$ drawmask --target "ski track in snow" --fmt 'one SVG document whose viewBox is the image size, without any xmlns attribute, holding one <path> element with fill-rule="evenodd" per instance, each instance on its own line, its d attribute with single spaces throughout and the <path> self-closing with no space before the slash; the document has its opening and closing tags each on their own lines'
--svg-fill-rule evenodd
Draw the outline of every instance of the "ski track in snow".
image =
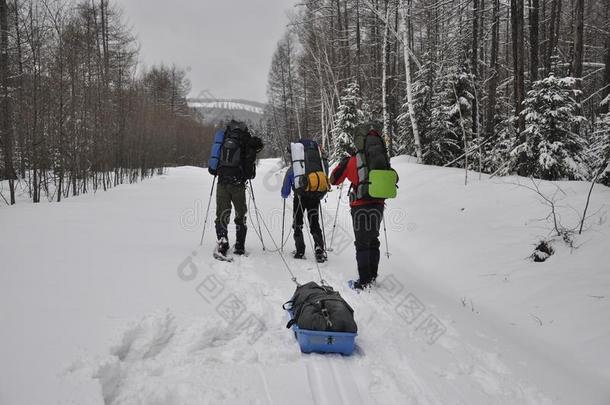
<svg viewBox="0 0 610 405">
<path fill-rule="evenodd" d="M 492 320 L 460 306 L 458 297 L 412 274 L 418 265 L 405 245 L 413 242 L 409 235 L 400 243 L 393 234 L 391 259 L 382 257 L 379 285 L 372 291 L 357 294 L 347 288 L 346 281 L 355 276 L 354 252 L 351 243 L 343 251 L 330 253 L 328 262 L 320 266 L 326 281 L 341 293 L 354 309 L 359 328 L 356 351 L 350 358 L 339 355 L 302 354 L 292 332 L 285 328 L 288 318 L 280 306 L 291 297 L 294 287 L 277 253 L 263 252 L 251 225 L 248 237 L 249 257 L 236 257 L 233 263 L 219 262 L 210 257 L 214 238 L 210 227 L 203 248 L 196 247 L 191 259 L 197 270 L 193 279 L 181 280 L 176 276 L 164 280 L 169 290 L 184 295 L 172 297 L 181 305 L 142 314 L 140 321 L 132 321 L 106 355 L 88 355 L 74 362 L 65 373 L 64 383 L 69 387 L 87 385 L 85 392 L 66 389 L 68 399 L 57 403 L 120 405 L 237 404 L 414 404 L 418 405 L 455 404 L 572 404 L 587 388 L 575 388 L 572 398 L 564 392 L 570 384 L 570 374 L 545 381 L 540 375 L 554 373 L 553 365 L 504 334 Z M 263 161 L 255 185 L 259 207 L 267 215 L 278 205 L 279 193 L 268 184 L 277 184 L 283 173 L 277 169 L 275 160 Z M 202 169 L 174 169 L 179 180 L 173 180 L 171 175 L 150 183 L 176 181 L 175 187 L 205 188 L 210 182 Z M 312 257 L 307 260 L 296 260 L 284 254 L 300 283 L 319 279 Z M 433 315 L 447 330 L 431 345 L 419 326 L 427 315 Z M 220 299 L 236 296 L 243 307 L 236 320 L 229 322 L 219 315 Z M 406 296 L 426 305 L 423 314 L 414 320 L 402 318 L 398 311 Z M 265 331 L 252 343 L 251 331 L 237 328 L 250 313 L 263 322 Z M 594 392 L 583 398 L 583 404 L 604 403 Z M 335 195 L 328 200 L 328 215 L 334 215 Z M 195 246 L 200 228 L 188 234 Z M 349 211 L 342 208 L 340 216 L 349 224 Z M 267 248 L 273 251 L 273 246 L 263 227 Z M 217 300 L 213 297 L 219 284 L 223 286 Z M 333 224 L 327 220 L 325 225 L 329 236 Z M 274 237 L 279 241 L 280 230 L 273 228 Z M 291 238 L 285 250 L 289 252 L 292 246 Z M 179 251 L 189 252 L 188 245 Z M 558 380 L 565 384 L 553 387 Z"/>
<path fill-rule="evenodd" d="M 269 369 L 294 368 L 299 374 L 285 382 L 293 390 L 309 388 L 311 403 L 322 405 L 340 404 L 401 403 L 406 397 L 411 404 L 478 403 L 537 404 L 552 403 L 510 373 L 498 356 L 461 343 L 455 330 L 450 331 L 446 340 L 442 339 L 433 349 L 448 367 L 444 372 L 438 371 L 435 385 L 430 383 L 433 372 L 425 359 L 418 359 L 418 351 L 427 346 L 416 334 L 404 334 L 404 328 L 394 319 L 383 315 L 387 308 L 386 303 L 372 292 L 353 296 L 350 291 L 341 291 L 354 306 L 359 319 L 375 319 L 371 324 L 360 321 L 359 346 L 367 345 L 367 350 L 360 349 L 351 359 L 337 355 L 301 355 L 292 333 L 282 328 L 286 320 L 277 316 L 279 305 L 286 296 L 282 290 L 271 287 L 258 277 L 251 262 L 252 256 L 240 259 L 235 269 L 232 264 L 216 263 L 206 259 L 204 263 L 221 276 L 225 286 L 250 303 L 250 299 L 275 325 L 252 348 L 244 345 L 245 336 L 218 320 L 205 321 L 177 328 L 175 318 L 169 313 L 157 314 L 146 318 L 124 334 L 123 341 L 111 353 L 115 358 L 102 366 L 98 373 L 106 404 L 240 403 L 246 397 L 257 403 L 284 403 L 276 399 L 266 380 L 275 378 Z M 184 369 L 190 370 L 187 379 L 177 384 L 171 376 L 183 376 Z M 234 374 L 233 384 L 216 380 Z M 330 277 L 330 285 L 341 285 L 341 279 Z M 306 397 L 293 399 L 295 403 L 310 403 Z M 242 377 L 257 384 L 243 383 Z M 455 383 L 466 380 L 469 384 Z"/>
<path fill-rule="evenodd" d="M 298 375 L 285 381 L 293 392 L 308 387 L 311 403 L 322 405 L 340 404 L 395 403 L 432 404 L 458 403 L 537 404 L 551 403 L 547 398 L 511 374 L 498 356 L 462 343 L 456 330 L 452 329 L 432 349 L 415 333 L 405 333 L 403 325 L 387 313 L 387 303 L 374 293 L 357 294 L 344 288 L 341 292 L 354 306 L 361 330 L 357 341 L 360 348 L 352 358 L 336 355 L 301 355 L 292 333 L 282 327 L 286 320 L 278 309 L 293 287 L 275 288 L 258 276 L 254 263 L 260 260 L 265 262 L 264 268 L 277 268 L 282 264 L 274 255 L 257 253 L 230 263 L 222 263 L 206 258 L 200 265 L 220 277 L 228 290 L 243 298 L 248 307 L 265 317 L 270 329 L 252 348 L 244 344 L 245 336 L 217 319 L 185 326 L 177 330 L 175 319 L 169 312 L 146 318 L 124 334 L 123 341 L 112 353 L 117 359 L 101 367 L 98 377 L 102 386 L 106 404 L 238 403 L 247 398 L 255 403 L 285 403 L 276 399 L 266 380 L 275 377 L 267 370 L 278 368 L 296 368 Z M 288 259 L 303 279 L 317 276 L 313 263 Z M 432 351 L 449 367 L 443 371 L 430 369 L 427 357 L 420 358 L 419 350 Z M 323 269 L 331 286 L 343 286 L 345 277 L 335 277 L 326 263 Z M 172 382 L 172 375 L 181 375 L 186 368 L 191 375 L 179 384 Z M 239 369 L 232 383 L 218 382 L 217 377 L 234 374 Z M 309 403 L 309 398 L 293 398 L 294 403 Z M 244 385 L 242 378 L 258 383 Z"/>
</svg>

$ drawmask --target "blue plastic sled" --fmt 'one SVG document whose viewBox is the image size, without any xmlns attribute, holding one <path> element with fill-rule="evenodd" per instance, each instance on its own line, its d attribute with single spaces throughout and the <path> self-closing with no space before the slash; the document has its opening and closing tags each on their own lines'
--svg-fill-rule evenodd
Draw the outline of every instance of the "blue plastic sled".
<svg viewBox="0 0 610 405">
<path fill-rule="evenodd" d="M 317 331 L 301 329 L 295 324 L 292 325 L 292 329 L 303 353 L 309 353 L 313 352 L 320 353 L 339 353 L 345 355 L 351 355 L 354 350 L 357 333 Z M 292 312 L 287 310 L 290 319 L 292 319 Z"/>
</svg>

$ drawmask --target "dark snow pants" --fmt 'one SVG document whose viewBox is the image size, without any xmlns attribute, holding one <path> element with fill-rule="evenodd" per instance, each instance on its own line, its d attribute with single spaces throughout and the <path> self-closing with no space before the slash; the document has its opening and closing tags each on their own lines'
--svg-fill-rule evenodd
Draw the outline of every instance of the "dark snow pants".
<svg viewBox="0 0 610 405">
<path fill-rule="evenodd" d="M 232 210 L 232 204 L 236 212 L 234 222 L 236 225 L 236 246 L 244 245 L 247 231 L 246 220 L 247 207 L 246 196 L 246 185 L 239 183 L 236 184 L 219 182 L 216 195 L 216 230 L 218 241 L 222 238 L 228 239 L 228 232 L 227 230 Z"/>
<path fill-rule="evenodd" d="M 295 194 L 293 205 L 293 230 L 296 249 L 297 253 L 305 253 L 305 243 L 302 229 L 304 222 L 304 212 L 307 211 L 307 217 L 311 234 L 313 238 L 315 247 L 324 249 L 324 245 L 322 231 L 319 222 L 319 214 L 320 200 L 318 196 L 309 197 L 306 195 Z"/>
<path fill-rule="evenodd" d="M 360 283 L 367 284 L 377 278 L 379 261 L 380 261 L 380 243 L 379 239 L 381 222 L 382 224 L 384 206 L 381 203 L 352 207 L 351 212 L 353 223 L 355 238 L 356 257 Z"/>
</svg>

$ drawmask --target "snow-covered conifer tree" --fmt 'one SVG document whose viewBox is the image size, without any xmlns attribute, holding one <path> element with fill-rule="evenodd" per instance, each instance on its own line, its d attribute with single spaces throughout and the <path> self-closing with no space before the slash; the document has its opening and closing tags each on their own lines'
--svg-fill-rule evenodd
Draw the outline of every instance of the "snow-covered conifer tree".
<svg viewBox="0 0 610 405">
<path fill-rule="evenodd" d="M 331 154 L 331 162 L 335 162 L 341 159 L 347 153 L 355 149 L 353 136 L 355 128 L 367 119 L 366 114 L 362 108 L 362 102 L 358 85 L 356 82 L 348 84 L 340 100 L 340 104 L 334 118 L 333 143 Z"/>
<path fill-rule="evenodd" d="M 519 174 L 550 180 L 565 179 L 586 179 L 587 173 L 583 152 L 584 146 L 584 138 L 578 133 L 579 124 L 586 119 L 579 114 L 580 106 L 576 100 L 580 91 L 574 88 L 575 79 L 570 77 L 558 78 L 551 72 L 547 78 L 534 82 L 524 102 L 524 115 L 526 126 L 523 134 L 525 141 L 517 146 L 511 153 L 514 162 L 514 166 Z M 526 156 L 524 162 L 519 156 Z"/>
<path fill-rule="evenodd" d="M 464 146 L 472 137 L 472 108 L 474 100 L 474 93 L 472 76 L 469 72 L 465 67 L 461 69 L 451 68 L 449 72 L 436 80 L 439 87 L 433 94 L 429 131 L 423 136 L 424 150 L 423 157 L 425 163 L 430 164 L 443 165 L 455 159 L 464 152 Z"/>
</svg>

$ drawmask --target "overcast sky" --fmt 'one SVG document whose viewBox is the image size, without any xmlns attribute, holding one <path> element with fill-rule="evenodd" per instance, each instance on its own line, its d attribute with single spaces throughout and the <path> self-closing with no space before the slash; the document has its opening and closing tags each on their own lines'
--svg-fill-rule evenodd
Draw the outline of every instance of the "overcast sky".
<svg viewBox="0 0 610 405">
<path fill-rule="evenodd" d="M 277 42 L 281 37 L 288 22 L 287 11 L 292 10 L 297 0 L 114 0 L 124 11 L 125 19 L 137 35 L 141 48 L 140 59 L 147 65 L 163 62 L 187 68 L 192 85 L 191 96 L 197 96 L 206 90 L 219 98 L 240 98 L 264 102 L 268 69 Z"/>
</svg>

